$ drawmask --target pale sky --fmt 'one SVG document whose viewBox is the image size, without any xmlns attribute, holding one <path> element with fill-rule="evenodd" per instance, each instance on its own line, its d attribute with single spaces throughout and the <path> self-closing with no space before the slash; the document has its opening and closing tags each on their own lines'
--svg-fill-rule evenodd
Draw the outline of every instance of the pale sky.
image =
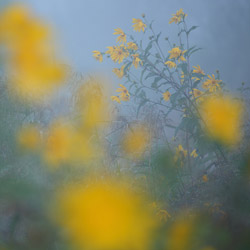
<svg viewBox="0 0 250 250">
<path fill-rule="evenodd" d="M 36 13 L 53 26 L 56 31 L 61 50 L 66 57 L 69 64 L 77 71 L 85 73 L 98 70 L 111 72 L 114 65 L 111 61 L 106 59 L 103 63 L 96 62 L 92 55 L 92 51 L 95 50 L 105 51 L 107 46 L 115 45 L 115 37 L 113 34 L 115 28 L 121 28 L 128 33 L 134 33 L 132 27 L 132 18 L 140 18 L 142 13 L 145 13 L 148 20 L 155 19 L 154 26 L 157 32 L 163 31 L 162 39 L 167 36 L 173 39 L 176 32 L 176 24 L 169 25 L 168 22 L 172 13 L 181 8 L 188 14 L 187 20 L 188 26 L 196 25 L 200 27 L 193 32 L 191 39 L 191 43 L 195 44 L 204 49 L 193 57 L 193 65 L 199 64 L 204 69 L 206 73 L 211 74 L 218 68 L 221 73 L 221 78 L 230 85 L 234 87 L 243 81 L 250 82 L 249 70 L 250 46 L 250 0 L 244 0 L 142 0 L 30 0 L 19 0 L 31 5 Z M 166 46 L 165 51 L 169 49 Z"/>
</svg>

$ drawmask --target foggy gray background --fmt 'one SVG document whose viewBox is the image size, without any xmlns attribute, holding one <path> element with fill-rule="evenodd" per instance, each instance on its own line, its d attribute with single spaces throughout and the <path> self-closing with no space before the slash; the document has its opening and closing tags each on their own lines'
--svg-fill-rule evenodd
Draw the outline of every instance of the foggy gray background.
<svg viewBox="0 0 250 250">
<path fill-rule="evenodd" d="M 141 14 L 145 13 L 148 20 L 155 19 L 154 27 L 157 32 L 163 31 L 162 39 L 167 35 L 174 42 L 177 32 L 177 25 L 173 24 L 167 24 L 170 18 L 178 9 L 183 8 L 184 12 L 188 14 L 186 21 L 189 26 L 196 25 L 200 26 L 191 34 L 191 45 L 194 44 L 204 48 L 194 56 L 192 61 L 193 65 L 199 64 L 204 69 L 205 73 L 210 74 L 214 73 L 216 69 L 220 69 L 221 79 L 234 88 L 238 86 L 243 81 L 250 83 L 249 71 L 250 45 L 250 0 L 154 0 L 126 0 L 22 0 L 22 2 L 30 4 L 38 15 L 42 17 L 54 27 L 60 44 L 60 48 L 69 64 L 77 71 L 85 73 L 92 72 L 97 70 L 111 73 L 114 65 L 111 61 L 107 59 L 102 63 L 97 62 L 92 56 L 92 50 L 106 51 L 106 47 L 115 44 L 116 37 L 112 34 L 115 28 L 121 28 L 128 33 L 133 33 L 132 22 L 132 18 L 141 18 Z M 165 50 L 165 55 L 168 50 L 167 46 L 162 50 Z M 144 34 L 138 34 L 138 39 Z"/>
</svg>

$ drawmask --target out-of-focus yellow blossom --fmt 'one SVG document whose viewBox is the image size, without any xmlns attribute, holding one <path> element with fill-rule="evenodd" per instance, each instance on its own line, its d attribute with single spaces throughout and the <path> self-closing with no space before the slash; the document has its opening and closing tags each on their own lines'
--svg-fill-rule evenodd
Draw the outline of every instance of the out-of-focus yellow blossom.
<svg viewBox="0 0 250 250">
<path fill-rule="evenodd" d="M 205 75 L 204 71 L 203 71 L 199 65 L 195 66 L 193 66 L 194 70 L 193 68 L 193 73 L 195 73 Z"/>
<path fill-rule="evenodd" d="M 56 61 L 52 57 L 55 53 L 54 49 L 50 42 L 51 39 L 48 27 L 32 16 L 28 9 L 20 5 L 13 5 L 3 10 L 0 14 L 0 41 L 7 49 L 6 57 L 6 62 L 10 85 L 10 89 L 23 98 L 34 101 L 39 101 L 45 96 L 51 93 L 52 90 L 62 82 L 65 77 L 65 73 L 64 66 Z"/>
<path fill-rule="evenodd" d="M 148 249 L 152 238 L 152 234 L 156 224 L 143 199 L 137 195 L 125 184 L 117 181 L 109 180 L 101 180 L 95 182 L 89 180 L 82 184 L 73 184 L 68 186 L 65 190 L 58 192 L 56 199 L 56 204 L 52 213 L 57 223 L 65 230 L 72 245 L 81 249 L 94 249 L 98 250 L 109 249 L 130 249 L 137 250 Z"/>
<path fill-rule="evenodd" d="M 17 136 L 17 141 L 21 148 L 28 149 L 26 150 L 34 151 L 38 149 L 38 148 L 41 144 L 41 137 L 38 128 L 32 125 L 27 125 L 19 130 Z"/>
<path fill-rule="evenodd" d="M 207 90 L 209 90 L 209 92 L 213 92 L 217 90 L 221 89 L 221 87 L 219 83 L 222 81 L 220 80 L 216 80 L 214 74 L 211 75 L 213 76 L 208 75 L 209 80 L 208 78 L 202 85 L 203 88 Z"/>
<path fill-rule="evenodd" d="M 123 66 L 119 69 L 120 68 L 114 68 L 112 71 L 116 74 L 118 78 L 122 78 L 124 75 L 124 69 L 125 65 L 121 65 Z"/>
<path fill-rule="evenodd" d="M 196 151 L 196 149 L 194 149 L 190 154 L 190 156 L 194 158 L 198 157 L 198 155 Z"/>
<path fill-rule="evenodd" d="M 108 47 L 108 51 L 105 53 L 110 54 L 111 59 L 115 62 L 121 63 L 125 58 L 129 56 L 129 52 L 127 50 L 125 46 L 122 45 L 118 46 Z"/>
<path fill-rule="evenodd" d="M 173 23 L 174 22 L 176 24 L 180 22 L 181 22 L 182 18 L 184 18 L 188 15 L 184 13 L 183 10 L 184 9 L 181 9 L 177 11 L 176 14 L 172 14 L 173 17 L 170 19 L 169 24 Z"/>
<path fill-rule="evenodd" d="M 170 92 L 168 91 L 167 91 L 163 93 L 163 98 L 165 101 L 169 101 L 169 100 L 171 96 Z"/>
<path fill-rule="evenodd" d="M 243 120 L 243 106 L 241 102 L 232 98 L 231 96 L 210 96 L 205 99 L 201 104 L 199 108 L 200 113 L 202 118 L 205 123 L 205 128 L 207 133 L 210 137 L 223 143 L 229 145 L 237 144 L 240 140 L 242 135 L 241 127 Z"/>
<path fill-rule="evenodd" d="M 142 23 L 144 22 L 140 19 L 133 18 L 132 21 L 132 23 L 134 23 L 132 26 L 134 27 L 134 31 L 140 32 L 142 30 L 144 33 L 144 29 L 148 26 L 144 23 Z"/>
<path fill-rule="evenodd" d="M 111 100 L 114 101 L 115 101 L 120 104 L 121 104 L 120 97 L 118 96 L 111 96 Z"/>
<path fill-rule="evenodd" d="M 127 39 L 126 41 L 126 35 L 123 31 L 122 29 L 118 28 L 117 28 L 113 34 L 115 35 L 119 35 L 117 38 L 117 42 L 124 43 L 126 43 Z"/>
<path fill-rule="evenodd" d="M 169 218 L 171 218 L 170 214 L 166 211 L 168 210 L 162 209 L 157 212 L 157 216 L 159 217 L 161 221 L 166 222 L 167 222 Z"/>
<path fill-rule="evenodd" d="M 96 159 L 96 160 L 102 156 L 103 155 L 103 151 L 101 147 L 100 142 L 99 140 L 94 140 L 94 133 L 89 133 L 92 132 L 87 129 L 88 128 L 82 128 L 84 129 L 74 131 L 71 136 L 71 142 L 72 144 L 70 150 L 70 163 L 79 163 L 84 164 L 89 163 L 92 159 Z"/>
<path fill-rule="evenodd" d="M 166 65 L 170 68 L 176 68 L 176 66 L 177 66 L 175 62 L 170 61 L 166 61 L 165 64 Z"/>
<path fill-rule="evenodd" d="M 207 175 L 204 175 L 203 174 L 202 179 L 204 182 L 208 182 L 208 179 Z"/>
<path fill-rule="evenodd" d="M 137 158 L 141 157 L 150 143 L 150 136 L 148 128 L 142 125 L 135 125 L 127 130 L 122 139 L 122 147 L 125 153 L 129 156 L 133 158 Z"/>
<path fill-rule="evenodd" d="M 101 127 L 108 124 L 111 118 L 110 106 L 108 100 L 109 96 L 110 96 L 107 82 L 100 78 L 96 77 L 85 82 L 81 88 L 78 92 L 78 106 L 83 118 L 82 123 L 84 128 L 92 130 L 97 127 Z"/>
<path fill-rule="evenodd" d="M 127 48 L 135 51 L 139 48 L 138 47 L 134 42 L 128 42 L 127 44 Z"/>
<path fill-rule="evenodd" d="M 166 249 L 177 250 L 183 250 L 192 249 L 193 237 L 192 237 L 194 230 L 194 225 L 192 221 L 181 217 L 182 218 L 178 218 L 174 223 L 170 229 L 168 237 L 168 241 L 167 244 L 168 248 Z"/>
<path fill-rule="evenodd" d="M 178 59 L 178 61 L 186 61 L 186 60 L 183 55 L 185 55 L 183 54 L 187 51 L 186 50 L 182 51 L 179 47 L 174 47 L 176 48 L 173 48 L 169 51 L 167 52 L 170 53 L 169 59 Z"/>
<path fill-rule="evenodd" d="M 122 88 L 119 88 L 115 91 L 119 92 L 120 98 L 122 101 L 129 101 L 130 97 L 130 95 L 128 91 L 125 86 L 124 86 L 121 84 L 118 85 Z"/>
<path fill-rule="evenodd" d="M 92 50 L 93 56 L 97 61 L 102 62 L 103 60 L 103 56 L 101 52 L 96 50 L 94 50 L 93 52 Z"/>
<path fill-rule="evenodd" d="M 72 140 L 73 136 L 72 129 L 69 127 L 59 122 L 55 122 L 57 123 L 52 124 L 48 131 L 48 135 L 45 142 L 44 149 L 44 158 L 47 163 L 52 166 L 57 167 L 58 165 L 67 163 L 69 160 L 72 147 Z"/>
<path fill-rule="evenodd" d="M 130 55 L 133 57 L 133 62 L 132 62 L 135 68 L 136 68 L 140 65 L 138 64 L 143 65 L 143 63 L 141 59 L 139 58 L 139 54 L 134 54 Z"/>
</svg>

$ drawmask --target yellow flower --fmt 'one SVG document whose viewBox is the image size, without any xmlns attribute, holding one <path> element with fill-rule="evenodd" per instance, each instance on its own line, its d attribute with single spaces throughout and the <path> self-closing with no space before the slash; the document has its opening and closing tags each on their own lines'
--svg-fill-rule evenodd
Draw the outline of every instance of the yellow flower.
<svg viewBox="0 0 250 250">
<path fill-rule="evenodd" d="M 170 61 L 166 61 L 165 64 L 166 65 L 170 68 L 176 68 L 176 66 L 177 66 L 175 62 Z"/>
<path fill-rule="evenodd" d="M 181 250 L 192 249 L 192 247 L 191 247 L 193 242 L 192 239 L 192 235 L 194 231 L 194 226 L 193 221 L 191 221 L 185 218 L 178 218 L 174 223 L 170 229 L 168 241 L 167 243 L 168 247 L 167 249 L 176 250 Z"/>
<path fill-rule="evenodd" d="M 205 75 L 204 71 L 201 69 L 199 65 L 195 66 L 192 67 L 194 68 L 193 73 L 195 73 Z"/>
<path fill-rule="evenodd" d="M 176 152 L 174 158 L 175 163 L 179 158 L 182 158 L 187 156 L 187 151 L 186 149 L 185 151 L 183 147 L 180 143 L 177 148 L 176 146 Z"/>
<path fill-rule="evenodd" d="M 104 53 L 109 54 L 111 55 L 114 51 L 115 49 L 115 46 L 108 46 L 107 48 L 109 49 Z"/>
<path fill-rule="evenodd" d="M 107 87 L 108 83 L 101 79 L 97 77 L 89 80 L 84 83 L 78 92 L 78 97 L 77 95 L 79 112 L 81 113 L 83 118 L 82 122 L 82 126 L 86 129 L 94 130 L 98 127 L 104 127 L 104 120 L 106 125 L 108 122 L 111 118 L 110 106 L 108 100 L 110 93 Z"/>
<path fill-rule="evenodd" d="M 208 182 L 208 179 L 207 175 L 204 175 L 203 174 L 202 179 L 204 182 Z"/>
<path fill-rule="evenodd" d="M 127 50 L 125 46 L 122 45 L 118 46 L 108 47 L 108 51 L 105 53 L 110 54 L 111 59 L 115 62 L 121 63 L 125 58 L 129 56 L 129 52 Z"/>
<path fill-rule="evenodd" d="M 120 101 L 120 97 L 118 96 L 111 96 L 111 100 L 114 101 L 115 101 L 120 104 L 121 102 Z"/>
<path fill-rule="evenodd" d="M 112 71 L 116 74 L 118 78 L 122 78 L 124 75 L 124 69 L 125 65 L 123 65 L 120 69 L 118 68 L 114 68 Z"/>
<path fill-rule="evenodd" d="M 211 92 L 215 92 L 216 90 L 220 90 L 221 88 L 220 84 L 218 84 L 222 81 L 220 80 L 216 80 L 214 74 L 212 74 L 212 77 L 208 75 L 208 78 L 210 78 L 206 80 L 202 85 L 202 86 L 204 89 L 208 89 L 210 93 Z"/>
<path fill-rule="evenodd" d="M 186 60 L 183 55 L 185 55 L 183 54 L 187 51 L 186 50 L 182 51 L 182 50 L 178 48 L 180 47 L 174 47 L 176 48 L 173 48 L 169 51 L 168 51 L 170 54 L 169 59 L 178 59 L 178 61 L 186 61 Z"/>
<path fill-rule="evenodd" d="M 117 38 L 117 42 L 126 43 L 126 35 L 123 31 L 122 29 L 118 28 L 117 28 L 113 34 L 115 35 L 119 35 Z"/>
<path fill-rule="evenodd" d="M 184 18 L 188 15 L 184 13 L 183 10 L 184 9 L 181 9 L 177 11 L 176 14 L 172 14 L 173 17 L 170 19 L 169 24 L 173 23 L 174 22 L 176 24 L 180 22 L 181 22 L 182 18 L 184 19 Z"/>
<path fill-rule="evenodd" d="M 18 131 L 17 137 L 17 141 L 21 148 L 22 148 L 33 151 L 37 150 L 40 144 L 41 144 L 41 140 L 39 131 L 35 126 L 31 125 L 27 125 Z"/>
<path fill-rule="evenodd" d="M 30 14 L 29 10 L 19 5 L 15 5 L 5 9 L 0 15 L 0 42 L 7 48 L 6 52 L 7 60 L 6 58 L 9 84 L 10 89 L 21 97 L 33 101 L 39 101 L 44 97 L 52 92 L 52 90 L 64 80 L 65 76 L 65 70 L 64 66 L 51 57 L 55 52 L 53 47 L 49 41 L 51 38 L 48 31 L 48 28 Z"/>
<path fill-rule="evenodd" d="M 93 56 L 94 58 L 100 62 L 104 61 L 103 60 L 103 58 L 102 53 L 96 50 L 94 50 L 93 52 L 92 50 Z"/>
<path fill-rule="evenodd" d="M 94 249 L 98 250 L 109 249 L 131 249 L 136 250 L 147 249 L 151 242 L 152 234 L 156 224 L 150 212 L 147 208 L 146 203 L 141 197 L 134 193 L 128 185 L 117 181 L 109 180 L 106 179 L 95 182 L 88 180 L 83 183 L 70 185 L 64 190 L 58 192 L 55 200 L 56 202 L 51 213 L 54 219 L 65 231 L 73 247 L 81 249 Z"/>
<path fill-rule="evenodd" d="M 139 64 L 143 65 L 143 63 L 141 59 L 139 58 L 139 54 L 134 54 L 130 56 L 134 57 L 133 58 L 133 62 L 132 62 L 135 68 L 137 68 Z"/>
<path fill-rule="evenodd" d="M 128 42 L 127 44 L 127 48 L 133 50 L 137 50 L 138 49 L 137 45 L 133 42 Z"/>
<path fill-rule="evenodd" d="M 243 117 L 243 107 L 242 103 L 236 100 L 229 96 L 212 96 L 206 98 L 201 104 L 199 108 L 200 114 L 206 125 L 205 128 L 207 133 L 210 137 L 223 143 L 228 145 L 232 145 L 239 142 L 242 136 L 241 132 L 241 128 Z"/>
<path fill-rule="evenodd" d="M 165 101 L 169 101 L 169 100 L 171 96 L 170 92 L 168 91 L 167 91 L 163 93 L 163 98 Z"/>
<path fill-rule="evenodd" d="M 133 26 L 135 31 L 140 32 L 142 29 L 143 33 L 145 28 L 146 28 L 146 24 L 141 21 L 143 20 L 134 18 L 132 19 L 132 23 L 134 23 Z"/>
<path fill-rule="evenodd" d="M 171 14 L 174 16 L 170 19 L 169 24 L 170 24 L 174 22 L 176 24 L 180 22 L 181 20 L 181 16 L 176 16 L 175 14 Z"/>
<path fill-rule="evenodd" d="M 195 88 L 189 93 L 193 94 L 193 97 L 196 101 L 198 103 L 202 102 L 204 99 L 204 98 L 200 96 L 204 95 L 204 92 L 199 90 L 200 89 L 195 89 Z"/>
<path fill-rule="evenodd" d="M 69 161 L 72 144 L 72 130 L 68 127 L 58 122 L 52 125 L 49 129 L 47 138 L 46 138 L 44 154 L 44 158 L 47 163 L 52 166 L 57 166 L 61 164 L 64 164 Z"/>
<path fill-rule="evenodd" d="M 122 141 L 122 147 L 125 153 L 126 154 L 131 157 L 134 158 L 138 158 L 142 156 L 150 142 L 150 137 L 149 133 L 148 128 L 142 125 L 136 125 L 128 130 L 124 135 Z"/>
<path fill-rule="evenodd" d="M 190 154 L 190 156 L 195 158 L 199 156 L 198 155 L 196 151 L 196 149 L 194 149 Z"/>
<path fill-rule="evenodd" d="M 122 84 L 118 85 L 122 88 L 119 88 L 115 91 L 119 92 L 120 98 L 122 101 L 129 101 L 130 97 L 130 95 L 128 91 L 125 86 L 122 85 Z"/>
<path fill-rule="evenodd" d="M 181 71 L 181 84 L 183 84 L 184 83 L 185 75 L 183 71 Z"/>
</svg>

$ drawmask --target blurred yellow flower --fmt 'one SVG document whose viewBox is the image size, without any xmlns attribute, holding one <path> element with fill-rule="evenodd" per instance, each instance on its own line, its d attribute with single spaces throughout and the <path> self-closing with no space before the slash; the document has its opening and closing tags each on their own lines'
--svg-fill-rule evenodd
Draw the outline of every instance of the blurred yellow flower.
<svg viewBox="0 0 250 250">
<path fill-rule="evenodd" d="M 51 125 L 48 131 L 48 135 L 45 141 L 44 150 L 44 158 L 47 163 L 52 166 L 56 167 L 61 164 L 64 164 L 68 162 L 70 158 L 70 154 L 72 147 L 72 142 L 73 134 L 71 128 L 65 125 L 60 122 L 55 122 L 55 123 Z"/>
<path fill-rule="evenodd" d="M 126 41 L 126 35 L 123 31 L 122 29 L 118 28 L 117 28 L 113 34 L 115 35 L 119 35 L 117 38 L 117 42 L 124 43 L 126 43 L 127 39 Z"/>
<path fill-rule="evenodd" d="M 204 175 L 203 174 L 202 179 L 204 182 L 208 182 L 208 179 L 207 175 Z"/>
<path fill-rule="evenodd" d="M 170 92 L 168 91 L 167 91 L 163 93 L 163 98 L 165 101 L 169 101 L 169 100 L 171 96 Z"/>
<path fill-rule="evenodd" d="M 77 95 L 79 112 L 82 114 L 82 124 L 83 128 L 92 130 L 98 127 L 102 127 L 110 123 L 111 117 L 110 106 L 108 101 L 110 94 L 108 87 L 108 82 L 106 82 L 102 79 L 96 77 L 84 82 L 84 83 L 79 90 Z"/>
<path fill-rule="evenodd" d="M 108 51 L 105 53 L 110 54 L 111 59 L 115 62 L 121 63 L 125 58 L 129 56 L 129 52 L 127 50 L 125 46 L 122 45 L 118 46 L 108 47 Z"/>
<path fill-rule="evenodd" d="M 166 65 L 170 68 L 176 68 L 176 66 L 177 66 L 175 62 L 170 61 L 166 61 L 165 64 Z"/>
<path fill-rule="evenodd" d="M 123 66 L 119 69 L 120 68 L 114 68 L 112 71 L 116 74 L 118 78 L 122 78 L 124 75 L 124 69 L 125 65 L 121 65 Z"/>
<path fill-rule="evenodd" d="M 150 137 L 149 129 L 146 127 L 142 125 L 135 125 L 127 130 L 122 139 L 122 147 L 125 153 L 129 156 L 133 158 L 137 158 L 141 157 L 144 152 L 145 152 L 147 147 L 149 146 L 151 138 Z"/>
<path fill-rule="evenodd" d="M 73 246 L 83 249 L 94 249 L 98 250 L 109 249 L 132 249 L 137 250 L 148 249 L 152 236 L 153 230 L 155 226 L 153 219 L 142 198 L 137 195 L 125 184 L 117 181 L 109 180 L 100 180 L 97 182 L 87 181 L 83 184 L 67 186 L 65 190 L 58 192 L 56 199 L 56 205 L 52 214 L 57 222 L 66 232 Z"/>
<path fill-rule="evenodd" d="M 220 84 L 218 84 L 222 81 L 220 80 L 216 80 L 214 74 L 211 75 L 213 76 L 208 75 L 208 78 L 210 78 L 206 80 L 202 85 L 202 86 L 204 89 L 208 89 L 210 91 L 208 92 L 213 92 L 217 90 L 220 90 L 221 88 Z"/>
<path fill-rule="evenodd" d="M 196 149 L 194 149 L 190 154 L 190 156 L 194 158 L 198 157 L 198 155 L 196 151 Z"/>
<path fill-rule="evenodd" d="M 125 86 L 122 85 L 122 84 L 118 85 L 122 88 L 119 88 L 115 91 L 119 92 L 120 98 L 122 101 L 129 101 L 130 97 L 130 95 L 128 91 Z"/>
<path fill-rule="evenodd" d="M 207 133 L 210 137 L 223 143 L 228 145 L 232 145 L 239 142 L 241 138 L 242 134 L 241 127 L 243 120 L 243 106 L 241 102 L 232 98 L 231 96 L 212 96 L 206 98 L 201 104 L 199 108 L 200 113 L 203 120 L 205 124 L 205 128 Z"/>
<path fill-rule="evenodd" d="M 141 21 L 143 20 L 134 18 L 132 19 L 132 23 L 135 23 L 131 26 L 133 26 L 135 31 L 140 32 L 142 29 L 143 33 L 145 28 L 146 28 L 146 24 Z"/>
<path fill-rule="evenodd" d="M 137 50 L 138 49 L 137 45 L 133 42 L 128 42 L 127 44 L 127 48 L 133 50 Z"/>
<path fill-rule="evenodd" d="M 136 68 L 140 65 L 139 64 L 143 65 L 143 63 L 141 59 L 139 58 L 139 54 L 133 54 L 131 55 L 133 58 L 133 62 L 132 62 L 135 68 Z"/>
<path fill-rule="evenodd" d="M 103 56 L 101 52 L 96 50 L 94 50 L 93 52 L 92 50 L 93 56 L 97 61 L 102 62 L 103 60 Z"/>
<path fill-rule="evenodd" d="M 170 229 L 168 237 L 168 241 L 167 244 L 168 248 L 166 249 L 177 250 L 182 250 L 193 249 L 192 247 L 193 241 L 192 237 L 194 230 L 194 225 L 192 221 L 181 217 L 176 220 Z"/>
<path fill-rule="evenodd" d="M 118 96 L 111 96 L 111 100 L 114 101 L 115 101 L 120 104 L 121 104 L 120 97 Z"/>
<path fill-rule="evenodd" d="M 17 137 L 17 141 L 19 145 L 22 149 L 26 149 L 32 151 L 34 151 L 38 149 L 38 148 L 41 144 L 41 137 L 38 128 L 32 125 L 26 125 L 25 127 L 21 128 L 18 132 Z"/>
<path fill-rule="evenodd" d="M 0 41 L 7 49 L 6 60 L 10 89 L 23 98 L 34 101 L 39 101 L 44 97 L 52 92 L 52 90 L 64 80 L 65 76 L 65 70 L 64 66 L 53 58 L 55 51 L 50 42 L 51 39 L 48 27 L 32 16 L 28 9 L 20 5 L 15 5 L 5 8 L 0 15 Z"/>
</svg>

